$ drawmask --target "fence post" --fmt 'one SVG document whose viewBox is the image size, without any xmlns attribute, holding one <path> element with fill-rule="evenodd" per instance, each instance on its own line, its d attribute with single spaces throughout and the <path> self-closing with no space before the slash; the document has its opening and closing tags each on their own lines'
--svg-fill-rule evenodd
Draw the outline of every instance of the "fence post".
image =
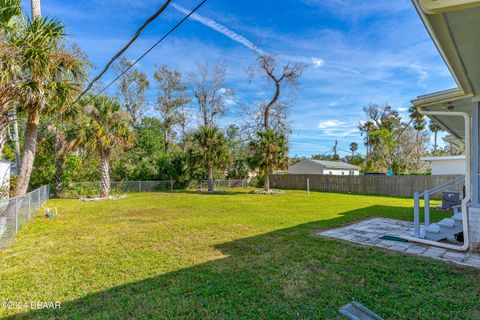
<svg viewBox="0 0 480 320">
<path fill-rule="evenodd" d="M 141 190 L 141 181 L 138 181 L 138 191 L 140 194 Z"/>
<path fill-rule="evenodd" d="M 419 208 L 420 196 L 419 192 L 415 192 L 414 195 L 414 236 L 418 238 L 420 238 L 420 215 Z"/>
<path fill-rule="evenodd" d="M 31 193 L 28 193 L 28 205 L 29 219 L 31 218 Z"/>
<path fill-rule="evenodd" d="M 15 231 L 16 229 L 15 233 L 17 233 L 19 228 L 18 223 L 18 198 L 15 198 Z"/>
<path fill-rule="evenodd" d="M 310 194 L 310 187 L 309 178 L 307 178 L 307 195 L 309 198 Z"/>
<path fill-rule="evenodd" d="M 429 225 L 430 223 L 430 198 L 429 200 L 430 195 L 429 195 L 428 191 L 426 191 L 424 197 L 424 221 L 425 227 Z"/>
<path fill-rule="evenodd" d="M 170 180 L 170 191 L 173 191 L 173 180 Z"/>
<path fill-rule="evenodd" d="M 37 189 L 38 206 L 40 208 L 42 205 L 40 195 L 41 197 L 40 190 L 41 189 Z"/>
</svg>

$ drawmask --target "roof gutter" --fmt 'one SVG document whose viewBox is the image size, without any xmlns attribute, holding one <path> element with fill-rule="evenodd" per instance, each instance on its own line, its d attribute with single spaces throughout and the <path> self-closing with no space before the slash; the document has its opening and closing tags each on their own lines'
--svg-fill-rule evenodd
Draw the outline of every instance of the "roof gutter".
<svg viewBox="0 0 480 320">
<path fill-rule="evenodd" d="M 454 41 L 452 38 L 451 32 L 445 17 L 442 13 L 480 5 L 480 0 L 411 0 L 420 18 L 450 71 L 456 82 L 458 87 L 457 91 L 466 94 L 470 94 L 473 90 Z"/>
<path fill-rule="evenodd" d="M 462 201 L 461 205 L 462 209 L 462 218 L 464 237 L 464 242 L 461 246 L 444 243 L 407 236 L 401 236 L 405 239 L 411 241 L 458 251 L 464 251 L 468 250 L 469 246 L 468 214 L 467 209 L 467 205 L 471 198 L 471 166 L 470 161 L 471 153 L 470 136 L 471 126 L 469 114 L 465 112 L 435 111 L 424 111 L 421 106 L 416 108 L 422 115 L 443 116 L 454 116 L 463 117 L 465 122 L 465 158 L 467 159 L 466 163 L 465 186 L 465 197 Z"/>
</svg>

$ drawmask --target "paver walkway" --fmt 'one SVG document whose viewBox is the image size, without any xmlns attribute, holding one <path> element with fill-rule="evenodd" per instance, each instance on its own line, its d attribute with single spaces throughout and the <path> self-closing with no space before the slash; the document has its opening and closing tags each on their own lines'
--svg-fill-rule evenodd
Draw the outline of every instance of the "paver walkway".
<svg viewBox="0 0 480 320">
<path fill-rule="evenodd" d="M 390 250 L 408 253 L 431 258 L 442 260 L 473 267 L 480 268 L 480 255 L 475 255 L 467 253 L 430 246 L 412 242 L 402 242 L 378 239 L 385 235 L 397 236 L 404 235 L 410 235 L 413 230 L 413 222 L 384 218 L 374 218 L 372 219 L 364 220 L 354 224 L 339 228 L 318 232 L 317 235 L 344 240 L 360 244 L 383 248 Z"/>
</svg>

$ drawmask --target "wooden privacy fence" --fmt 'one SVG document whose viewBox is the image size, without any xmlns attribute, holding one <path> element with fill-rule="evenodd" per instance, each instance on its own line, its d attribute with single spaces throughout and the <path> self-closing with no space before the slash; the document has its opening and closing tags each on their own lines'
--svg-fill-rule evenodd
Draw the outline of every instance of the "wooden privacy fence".
<svg viewBox="0 0 480 320">
<path fill-rule="evenodd" d="M 309 180 L 309 186 L 311 191 L 320 191 L 344 193 L 390 196 L 405 197 L 413 197 L 414 192 L 422 192 L 440 185 L 459 177 L 458 175 L 443 175 L 439 176 L 417 175 L 393 176 L 380 176 L 372 175 L 350 176 L 318 175 L 306 174 L 277 174 L 271 175 L 270 182 L 271 187 L 282 189 L 307 190 L 307 177 Z M 434 195 L 438 198 L 441 195 Z"/>
</svg>

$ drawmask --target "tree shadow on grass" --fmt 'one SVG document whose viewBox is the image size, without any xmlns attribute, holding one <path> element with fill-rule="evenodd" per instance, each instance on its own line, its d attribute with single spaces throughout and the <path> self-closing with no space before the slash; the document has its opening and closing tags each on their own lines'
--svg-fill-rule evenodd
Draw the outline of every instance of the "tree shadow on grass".
<svg viewBox="0 0 480 320">
<path fill-rule="evenodd" d="M 191 319 L 334 319 L 338 318 L 338 309 L 344 304 L 352 300 L 360 301 L 373 310 L 388 319 L 421 319 L 425 318 L 446 319 L 460 318 L 464 319 L 475 318 L 479 311 L 478 305 L 480 288 L 478 271 L 450 265 L 437 261 L 370 248 L 325 238 L 312 236 L 312 231 L 340 225 L 367 217 L 387 215 L 391 218 L 404 218 L 411 208 L 374 206 L 347 212 L 334 219 L 317 221 L 216 245 L 226 257 L 183 269 L 87 295 L 76 300 L 62 303 L 61 310 L 38 310 L 16 315 L 9 318 L 104 319 L 170 319 L 174 318 Z"/>
</svg>

